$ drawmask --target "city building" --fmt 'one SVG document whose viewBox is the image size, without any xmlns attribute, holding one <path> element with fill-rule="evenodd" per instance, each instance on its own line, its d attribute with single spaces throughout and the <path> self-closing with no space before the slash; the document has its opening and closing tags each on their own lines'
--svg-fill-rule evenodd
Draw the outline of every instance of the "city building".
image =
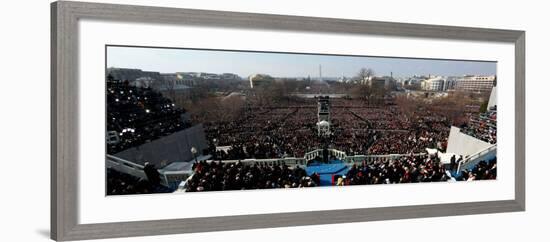
<svg viewBox="0 0 550 242">
<path fill-rule="evenodd" d="M 221 79 L 228 80 L 241 80 L 241 79 L 237 74 L 229 73 L 225 73 L 221 74 Z"/>
<path fill-rule="evenodd" d="M 456 81 L 461 77 L 449 76 L 447 78 L 446 76 L 446 81 L 444 86 L 444 90 L 451 90 L 455 89 L 456 85 Z"/>
<path fill-rule="evenodd" d="M 456 79 L 455 89 L 468 92 L 490 92 L 495 84 L 496 80 L 496 75 L 484 76 L 472 75 L 468 75 L 460 78 Z"/>
<path fill-rule="evenodd" d="M 144 71 L 140 69 L 122 68 L 116 68 L 110 67 L 112 68 L 107 68 L 107 76 L 111 75 L 114 79 L 118 80 L 127 81 L 131 83 L 135 81 L 140 78 L 142 78 L 142 80 L 146 79 L 151 80 L 161 80 L 162 78 L 159 72 L 145 71 Z"/>
<path fill-rule="evenodd" d="M 364 84 L 366 84 L 370 86 L 370 87 L 387 88 L 391 85 L 389 84 L 395 83 L 395 79 L 393 77 L 389 76 L 370 76 L 372 77 L 365 78 L 365 81 L 361 83 Z"/>
<path fill-rule="evenodd" d="M 447 84 L 446 86 L 447 80 L 440 76 L 438 76 L 436 77 L 429 78 L 427 79 L 422 81 L 421 83 L 421 87 L 423 90 L 430 91 L 445 91 L 447 88 Z"/>
<path fill-rule="evenodd" d="M 429 77 L 423 76 L 414 75 L 411 77 L 406 78 L 403 82 L 403 85 L 407 86 L 410 85 L 414 85 L 419 84 L 424 80 L 429 79 Z"/>
<path fill-rule="evenodd" d="M 178 73 L 164 73 L 160 75 L 164 77 L 164 83 L 166 87 L 169 87 L 169 89 L 185 89 L 196 85 L 196 83 L 195 79 L 187 76 L 181 75 Z"/>
<path fill-rule="evenodd" d="M 258 87 L 263 85 L 272 83 L 274 80 L 274 78 L 266 74 L 254 74 L 250 76 L 249 77 L 250 87 L 253 88 Z"/>
</svg>

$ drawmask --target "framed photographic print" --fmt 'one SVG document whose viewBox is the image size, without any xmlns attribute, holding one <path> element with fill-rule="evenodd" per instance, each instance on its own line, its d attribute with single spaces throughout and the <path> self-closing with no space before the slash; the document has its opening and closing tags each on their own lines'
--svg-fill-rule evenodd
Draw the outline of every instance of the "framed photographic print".
<svg viewBox="0 0 550 242">
<path fill-rule="evenodd" d="M 525 211 L 525 35 L 522 31 L 229 12 L 61 1 L 52 3 L 52 203 L 51 237 L 56 240 L 73 240 L 321 224 L 519 211 Z"/>
</svg>

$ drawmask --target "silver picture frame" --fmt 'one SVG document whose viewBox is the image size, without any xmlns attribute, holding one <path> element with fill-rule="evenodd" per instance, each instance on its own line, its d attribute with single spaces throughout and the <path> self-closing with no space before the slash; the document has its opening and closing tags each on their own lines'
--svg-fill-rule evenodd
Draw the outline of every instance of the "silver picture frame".
<svg viewBox="0 0 550 242">
<path fill-rule="evenodd" d="M 59 241 L 170 234 L 230 230 L 355 222 L 460 215 L 525 211 L 525 31 L 385 22 L 247 13 L 108 4 L 62 1 L 51 3 L 51 238 Z M 78 223 L 79 210 L 77 198 L 78 190 L 78 146 L 79 134 L 78 119 L 80 111 L 78 105 L 79 94 L 78 69 L 78 21 L 83 19 L 198 26 L 208 26 L 253 29 L 260 29 L 341 34 L 390 36 L 511 43 L 515 46 L 515 198 L 510 200 L 388 207 L 264 214 L 175 219 L 148 221 L 83 224 Z"/>
</svg>

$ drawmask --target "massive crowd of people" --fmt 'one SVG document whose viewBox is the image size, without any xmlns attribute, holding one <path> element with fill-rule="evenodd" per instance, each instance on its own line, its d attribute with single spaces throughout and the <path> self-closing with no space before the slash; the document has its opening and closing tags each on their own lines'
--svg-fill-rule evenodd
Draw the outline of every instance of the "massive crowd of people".
<svg viewBox="0 0 550 242">
<path fill-rule="evenodd" d="M 216 152 L 216 158 L 225 159 L 268 158 L 291 156 L 302 156 L 310 149 L 315 147 L 318 143 L 315 132 L 315 109 L 309 108 L 298 108 L 276 107 L 274 108 L 255 108 L 247 111 L 238 119 L 234 121 L 209 121 L 205 123 L 206 131 L 208 140 L 216 146 L 232 146 L 227 152 L 221 151 Z"/>
<path fill-rule="evenodd" d="M 269 106 L 257 104 L 251 99 L 242 113 L 233 120 L 200 119 L 192 121 L 204 123 L 207 137 L 211 147 L 207 152 L 214 155 L 215 159 L 228 159 L 302 157 L 306 152 L 321 148 L 326 144 L 330 148 L 339 149 L 349 155 L 362 154 L 399 154 L 424 152 L 425 148 L 445 149 L 451 122 L 440 114 L 423 109 L 405 113 L 396 105 L 373 106 L 363 99 L 348 98 L 331 98 L 331 133 L 326 142 L 317 136 L 317 104 L 315 99 L 295 98 L 282 105 L 275 103 Z M 191 124 L 181 117 L 185 111 L 176 107 L 171 101 L 152 89 L 131 86 L 127 83 L 114 80 L 107 80 L 108 130 L 115 131 L 120 141 L 108 144 L 108 152 L 113 153 L 138 145 L 185 128 Z M 496 109 L 469 121 L 470 125 L 463 127 L 464 132 L 492 142 L 496 142 Z M 224 146 L 230 149 L 215 150 Z"/>
<path fill-rule="evenodd" d="M 477 138 L 489 143 L 494 144 L 497 142 L 497 128 L 496 124 L 497 116 L 497 106 L 490 107 L 486 112 L 476 115 L 472 115 L 468 123 L 461 126 L 461 132 L 465 133 L 469 135 Z"/>
<path fill-rule="evenodd" d="M 399 108 L 390 106 L 384 109 L 380 108 L 375 109 L 359 110 L 355 112 L 366 119 L 371 121 L 373 129 L 377 131 L 375 141 L 368 151 L 369 154 L 398 154 L 419 153 L 424 152 L 426 148 L 444 149 L 446 144 L 451 124 L 447 118 L 425 109 L 419 109 L 407 114 L 403 113 Z"/>
<path fill-rule="evenodd" d="M 389 161 L 377 162 L 370 164 L 363 163 L 358 165 L 352 165 L 346 175 L 343 179 L 343 183 L 337 185 L 355 185 L 378 184 L 410 183 L 427 182 L 435 182 L 446 181 L 450 178 L 446 175 L 445 168 L 437 157 L 415 156 L 404 156 L 400 158 Z"/>
<path fill-rule="evenodd" d="M 336 181 L 336 185 L 356 185 L 379 184 L 413 183 L 426 182 L 435 182 L 448 181 L 453 173 L 452 169 L 447 172 L 447 168 L 440 162 L 439 158 L 426 155 L 410 155 L 387 161 L 368 164 L 365 163 L 352 165 L 345 176 Z M 489 161 L 481 161 L 471 169 L 462 169 L 454 177 L 456 181 L 493 180 L 497 178 L 497 167 L 496 158 Z"/>
<path fill-rule="evenodd" d="M 175 104 L 169 99 L 162 96 L 162 94 L 150 88 L 145 88 L 133 86 L 125 81 L 113 80 L 112 77 L 107 77 L 107 130 L 115 134 L 115 139 L 107 144 L 107 153 L 113 154 L 128 148 L 136 146 L 183 129 L 191 125 L 183 119 L 184 110 L 175 107 Z"/>
<path fill-rule="evenodd" d="M 332 134 L 329 138 L 330 148 L 334 148 L 345 152 L 349 155 L 356 155 L 366 154 L 370 146 L 374 141 L 376 131 L 370 128 L 368 121 L 363 119 L 352 112 L 348 108 L 336 106 L 331 113 L 332 120 L 331 125 Z"/>
<path fill-rule="evenodd" d="M 381 154 L 412 154 L 391 161 L 359 164 L 351 166 L 345 177 L 341 178 L 337 185 L 383 184 L 448 181 L 448 177 L 442 164 L 437 158 L 411 155 L 425 152 L 426 147 L 445 150 L 451 122 L 446 116 L 423 107 L 406 112 L 392 102 L 381 104 L 358 98 L 331 98 L 330 114 L 331 134 L 327 137 L 317 136 L 317 101 L 312 98 L 292 98 L 283 103 L 261 104 L 246 96 L 247 105 L 232 119 L 191 119 L 195 122 L 203 123 L 210 148 L 205 152 L 212 155 L 212 160 L 241 160 L 251 158 L 259 159 L 289 157 L 303 157 L 307 152 L 326 147 L 343 151 L 348 155 Z M 116 141 L 107 143 L 107 154 L 113 154 L 189 127 L 191 123 L 185 117 L 186 110 L 177 107 L 172 101 L 153 89 L 133 86 L 126 82 L 107 78 L 107 130 L 116 135 Z M 308 176 L 303 168 L 283 165 L 245 164 L 241 162 L 196 162 L 193 175 L 187 182 L 187 192 L 204 191 L 308 187 L 320 185 L 318 175 Z M 157 184 L 112 170 L 107 168 L 107 194 L 138 194 L 169 191 Z M 491 143 L 496 143 L 496 106 L 484 113 L 472 115 L 468 123 L 460 127 L 462 132 Z M 472 169 L 461 172 L 459 180 L 496 179 L 496 160 L 481 162 Z"/>
<path fill-rule="evenodd" d="M 322 148 L 325 143 L 328 147 L 343 151 L 348 155 L 365 154 L 396 154 L 419 153 L 424 152 L 426 148 L 444 149 L 446 144 L 451 124 L 447 118 L 429 110 L 420 109 L 406 114 L 398 107 L 390 105 L 386 107 L 365 105 L 365 100 L 346 98 L 331 99 L 331 135 L 325 138 L 326 142 L 317 136 L 317 107 L 315 99 L 305 99 L 298 102 L 277 106 L 255 106 L 253 102 L 236 120 L 226 121 L 206 120 L 205 125 L 208 139 L 213 145 L 210 153 L 215 153 L 215 159 L 275 158 L 284 157 L 302 157 L 306 152 Z M 214 146 L 230 146 L 230 150 L 214 151 Z"/>
<path fill-rule="evenodd" d="M 201 162 L 194 165 L 194 174 L 187 180 L 186 187 L 187 192 L 215 191 L 230 190 L 261 189 L 284 188 L 313 187 L 318 185 L 318 178 L 307 176 L 306 171 L 299 167 L 291 167 L 284 165 L 268 165 L 260 164 L 246 165 L 240 162 L 228 163 L 214 162 Z"/>
<path fill-rule="evenodd" d="M 314 187 L 320 184 L 319 175 L 315 173 L 308 176 L 305 170 L 299 166 L 291 167 L 284 165 L 267 165 L 260 163 L 247 164 L 240 162 L 223 162 L 219 161 L 203 162 L 194 165 L 194 175 L 187 180 L 186 192 L 261 189 L 286 188 Z M 383 184 L 442 182 L 449 181 L 451 177 L 445 166 L 438 158 L 427 155 L 414 155 L 410 154 L 386 161 L 377 161 L 370 163 L 363 162 L 351 165 L 345 176 L 337 176 L 333 184 L 337 186 Z M 496 179 L 497 171 L 496 158 L 488 162 L 482 160 L 471 169 L 462 170 L 455 177 L 457 181 L 491 180 Z"/>
</svg>

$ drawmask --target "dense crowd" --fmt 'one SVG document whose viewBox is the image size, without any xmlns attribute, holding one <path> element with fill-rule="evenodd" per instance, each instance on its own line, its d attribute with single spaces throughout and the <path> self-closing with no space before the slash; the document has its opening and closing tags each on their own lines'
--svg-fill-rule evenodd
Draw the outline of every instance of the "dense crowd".
<svg viewBox="0 0 550 242">
<path fill-rule="evenodd" d="M 143 179 L 124 173 L 119 172 L 113 169 L 107 168 L 107 195 L 118 195 L 139 194 L 162 193 L 168 193 L 174 191 L 159 184 L 156 184 L 148 179 Z"/>
<path fill-rule="evenodd" d="M 317 186 L 318 182 L 315 182 L 316 178 L 307 176 L 306 171 L 299 167 L 292 168 L 285 165 L 268 165 L 260 164 L 246 165 L 240 162 L 228 163 L 214 162 L 201 162 L 194 165 L 194 174 L 187 180 L 186 187 L 187 192 L 215 191 L 230 190 L 261 189 L 312 187 Z"/>
<path fill-rule="evenodd" d="M 390 105 L 385 107 L 366 105 L 364 100 L 344 98 L 331 100 L 331 135 L 327 138 L 328 148 L 334 148 L 345 152 L 349 155 L 362 154 L 403 154 L 424 152 L 426 148 L 445 148 L 451 124 L 447 118 L 436 113 L 421 109 L 405 114 L 398 107 Z M 291 103 L 284 106 L 252 106 L 234 121 L 215 121 L 209 120 L 205 122 L 206 132 L 212 147 L 210 151 L 219 159 L 273 158 L 290 156 L 297 157 L 302 157 L 306 152 L 322 148 L 324 142 L 317 134 L 317 107 L 315 99 L 305 99 L 298 103 Z M 214 146 L 230 146 L 230 150 L 214 150 Z"/>
<path fill-rule="evenodd" d="M 495 144 L 497 141 L 497 128 L 496 124 L 497 116 L 497 107 L 493 106 L 485 112 L 478 115 L 474 115 L 470 118 L 469 122 L 461 127 L 461 132 L 465 133 L 469 135 L 477 138 L 492 144 Z"/>
<path fill-rule="evenodd" d="M 247 111 L 238 119 L 234 121 L 210 121 L 205 123 L 207 137 L 214 146 L 231 146 L 231 150 L 216 152 L 216 158 L 222 159 L 268 158 L 290 156 L 303 156 L 305 152 L 319 145 L 315 131 L 315 120 L 316 118 L 315 109 L 311 108 L 297 108 L 277 107 L 275 108 L 255 108 Z"/>
<path fill-rule="evenodd" d="M 359 117 L 367 121 L 372 128 L 376 130 L 407 130 L 411 128 L 411 122 L 410 118 L 399 110 L 396 106 L 372 107 L 366 107 L 356 107 L 350 108 L 350 111 Z"/>
<path fill-rule="evenodd" d="M 320 138 L 317 133 L 317 99 L 286 97 L 284 102 L 257 102 L 244 92 L 245 105 L 229 118 L 219 118 L 226 110 L 207 110 L 217 114 L 207 119 L 192 117 L 193 122 L 203 123 L 210 147 L 205 152 L 212 155 L 212 160 L 241 160 L 251 158 L 260 159 L 286 157 L 303 157 L 307 152 L 326 147 L 343 151 L 348 155 L 371 154 L 412 154 L 389 161 L 357 164 L 352 165 L 346 175 L 338 179 L 337 185 L 386 184 L 448 181 L 446 170 L 438 158 L 413 154 L 424 153 L 426 148 L 445 150 L 451 122 L 442 112 L 429 107 L 419 106 L 406 111 L 388 97 L 381 102 L 375 102 L 360 98 L 336 98 L 330 100 L 330 113 L 331 135 Z M 177 107 L 172 101 L 153 89 L 133 86 L 126 81 L 114 80 L 110 75 L 107 79 L 107 154 L 114 154 L 176 132 L 191 126 L 187 111 Z M 319 175 L 308 176 L 302 167 L 291 167 L 284 165 L 246 164 L 242 162 L 212 162 L 196 162 L 193 167 L 194 174 L 186 181 L 186 192 L 255 189 L 313 187 L 320 184 Z M 158 170 L 152 168 L 146 171 L 148 179 L 142 179 L 107 168 L 107 195 L 172 192 L 159 184 Z M 496 106 L 483 113 L 471 113 L 462 121 L 469 120 L 461 128 L 462 132 L 493 144 L 496 143 Z M 483 180 L 496 178 L 496 159 L 487 162 L 483 161 L 470 170 L 461 171 L 455 178 L 459 180 Z"/>
<path fill-rule="evenodd" d="M 497 175 L 497 164 L 496 158 L 488 161 L 482 161 L 475 165 L 472 169 L 466 170 L 461 171 L 456 178 L 460 181 L 464 181 L 485 180 L 492 180 L 496 179 Z"/>
<path fill-rule="evenodd" d="M 369 147 L 368 154 L 399 154 L 418 153 L 425 152 L 425 148 L 445 149 L 448 136 L 451 124 L 447 118 L 429 110 L 419 109 L 406 115 L 397 108 L 391 107 L 384 110 L 379 110 L 379 112 L 369 110 L 368 112 L 373 112 L 364 118 L 372 120 L 373 127 L 377 132 L 373 145 Z"/>
<path fill-rule="evenodd" d="M 450 178 L 446 174 L 444 167 L 438 158 L 422 156 L 403 156 L 403 157 L 389 161 L 381 162 L 375 162 L 371 164 L 364 163 L 357 165 L 354 164 L 349 170 L 344 178 L 336 185 L 355 185 L 378 184 L 410 183 L 427 182 L 435 182 L 446 181 Z"/>
<path fill-rule="evenodd" d="M 124 81 L 113 80 L 110 75 L 107 80 L 107 130 L 116 135 L 117 139 L 108 143 L 107 149 L 109 154 L 113 154 L 128 148 L 136 146 L 183 129 L 191 125 L 183 119 L 184 110 L 176 108 L 174 103 L 169 99 L 162 96 L 162 94 L 149 88 L 135 87 Z"/>
<path fill-rule="evenodd" d="M 334 148 L 346 152 L 347 155 L 366 154 L 370 145 L 374 142 L 376 131 L 370 128 L 368 121 L 365 120 L 359 117 L 348 109 L 347 108 L 335 107 L 331 114 L 332 118 L 331 126 L 332 134 L 329 138 L 330 148 Z"/>
</svg>

